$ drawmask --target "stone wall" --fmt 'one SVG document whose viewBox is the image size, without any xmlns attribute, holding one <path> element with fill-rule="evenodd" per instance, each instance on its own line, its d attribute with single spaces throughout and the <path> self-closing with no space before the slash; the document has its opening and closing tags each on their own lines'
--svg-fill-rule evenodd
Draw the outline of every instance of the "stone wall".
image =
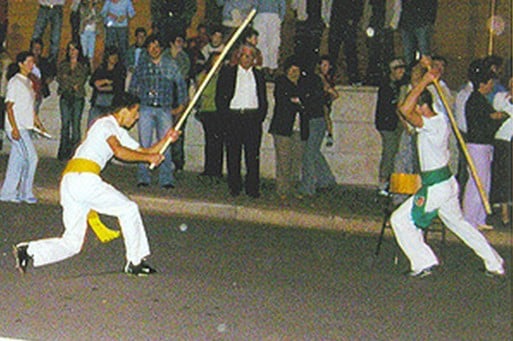
<svg viewBox="0 0 513 341">
<path fill-rule="evenodd" d="M 379 135 L 374 128 L 374 114 L 376 102 L 376 89 L 371 87 L 338 87 L 340 96 L 333 104 L 332 118 L 334 125 L 335 144 L 329 148 L 323 146 L 323 151 L 336 176 L 337 182 L 342 184 L 361 185 L 377 185 L 378 166 L 381 148 Z M 43 102 L 40 113 L 41 119 L 47 129 L 54 139 L 39 138 L 35 143 L 40 157 L 56 157 L 59 143 L 60 121 L 60 113 L 55 81 L 51 85 L 52 95 Z M 185 169 L 190 171 L 201 172 L 203 167 L 203 155 L 204 137 L 201 123 L 192 116 L 187 121 L 185 133 L 186 162 Z M 268 83 L 269 112 L 264 123 L 264 131 L 261 150 L 261 172 L 263 177 L 274 178 L 275 174 L 275 157 L 271 134 L 267 133 L 274 106 L 273 90 L 274 84 Z M 85 134 L 89 105 L 87 102 L 82 121 L 82 135 Z M 10 145 L 5 141 L 2 153 L 8 153 Z M 132 136 L 137 139 L 137 126 L 130 131 Z"/>
</svg>

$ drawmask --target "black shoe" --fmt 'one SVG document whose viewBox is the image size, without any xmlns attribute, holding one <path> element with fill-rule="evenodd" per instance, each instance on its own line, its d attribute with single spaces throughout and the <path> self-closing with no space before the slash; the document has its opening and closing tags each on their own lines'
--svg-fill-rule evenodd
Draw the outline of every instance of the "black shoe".
<svg viewBox="0 0 513 341">
<path fill-rule="evenodd" d="M 326 139 L 326 147 L 332 147 L 334 144 L 333 136 L 331 134 L 327 134 Z"/>
<path fill-rule="evenodd" d="M 248 196 L 252 198 L 256 198 L 255 199 L 260 197 L 260 193 L 258 192 L 250 192 L 252 193 L 247 193 Z"/>
<path fill-rule="evenodd" d="M 160 186 L 165 189 L 174 189 L 175 187 L 175 185 L 173 184 L 167 184 Z"/>
<path fill-rule="evenodd" d="M 13 254 L 15 258 L 16 262 L 16 267 L 20 272 L 22 274 L 26 273 L 26 270 L 28 266 L 29 262 L 32 258 L 32 257 L 28 255 L 27 251 L 28 247 L 28 244 L 24 243 L 19 243 L 21 244 L 13 245 Z"/>
<path fill-rule="evenodd" d="M 149 185 L 148 183 L 144 182 L 139 182 L 137 185 L 137 187 L 141 187 L 140 188 L 144 187 L 148 187 Z"/>
<path fill-rule="evenodd" d="M 150 274 L 153 274 L 157 272 L 155 269 L 150 266 L 143 260 L 142 262 L 137 265 L 133 265 L 131 262 L 127 263 L 126 268 L 125 266 L 124 272 L 131 275 L 140 276 L 146 276 Z"/>
</svg>

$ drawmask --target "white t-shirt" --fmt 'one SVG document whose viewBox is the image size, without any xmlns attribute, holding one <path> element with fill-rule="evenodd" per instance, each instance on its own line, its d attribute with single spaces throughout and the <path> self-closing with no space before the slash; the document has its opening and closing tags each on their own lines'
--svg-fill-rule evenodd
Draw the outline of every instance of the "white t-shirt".
<svg viewBox="0 0 513 341">
<path fill-rule="evenodd" d="M 16 123 L 19 130 L 26 129 L 32 129 L 34 126 L 34 111 L 35 93 L 32 86 L 32 83 L 29 78 L 19 73 L 18 73 L 10 79 L 7 86 L 7 91 L 5 101 L 14 103 L 13 110 Z M 12 127 L 6 113 L 5 120 L 5 131 L 13 131 Z"/>
<path fill-rule="evenodd" d="M 41 79 L 42 76 L 41 71 L 37 65 L 34 65 L 32 70 L 31 73 L 35 75 L 37 78 Z"/>
<path fill-rule="evenodd" d="M 509 142 L 512 138 L 513 134 L 513 105 L 511 102 L 511 92 L 500 92 L 495 95 L 493 102 L 493 106 L 495 110 L 500 111 L 507 113 L 509 117 L 501 126 L 497 131 L 495 135 L 495 139 L 504 140 Z"/>
<path fill-rule="evenodd" d="M 467 82 L 461 90 L 457 94 L 454 106 L 454 116 L 457 123 L 459 129 L 463 132 L 467 133 L 467 125 L 465 111 L 465 106 L 468 99 L 473 90 L 473 86 L 471 82 Z"/>
<path fill-rule="evenodd" d="M 423 128 L 417 128 L 418 136 L 418 150 L 420 166 L 422 172 L 434 170 L 447 166 L 450 158 L 450 152 L 448 147 L 450 131 L 448 119 L 445 115 L 437 114 L 436 116 L 428 118 L 423 117 Z"/>
<path fill-rule="evenodd" d="M 74 158 L 81 158 L 90 160 L 96 162 L 103 169 L 106 164 L 114 155 L 114 154 L 107 141 L 108 138 L 112 136 L 116 136 L 122 146 L 132 149 L 138 149 L 141 145 L 131 137 L 126 129 L 120 126 L 116 119 L 111 115 L 109 115 L 96 120 L 87 132 L 85 139 L 76 150 Z"/>
</svg>

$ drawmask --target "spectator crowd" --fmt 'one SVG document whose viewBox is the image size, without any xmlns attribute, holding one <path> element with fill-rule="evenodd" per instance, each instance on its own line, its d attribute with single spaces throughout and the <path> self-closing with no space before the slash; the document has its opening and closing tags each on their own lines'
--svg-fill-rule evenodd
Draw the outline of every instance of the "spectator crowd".
<svg viewBox="0 0 513 341">
<path fill-rule="evenodd" d="M 65 0 L 40 0 L 31 41 L 27 51 L 11 59 L 2 43 L 0 58 L 2 65 L 0 93 L 2 114 L 1 124 L 12 146 L 6 177 L 0 193 L 0 200 L 36 203 L 31 187 L 38 159 L 29 132 L 34 127 L 45 131 L 38 117 L 40 105 L 50 94 L 49 83 L 57 81 L 61 120 L 60 141 L 57 158 L 63 161 L 71 159 L 84 136 L 80 128 L 86 100 L 91 103 L 87 118 L 88 128 L 101 117 L 112 113 L 112 100 L 128 91 L 140 99 L 138 130 L 140 147 L 147 148 L 165 137 L 187 108 L 192 95 L 215 64 L 231 35 L 254 7 L 257 14 L 204 90 L 194 110 L 203 127 L 205 140 L 203 177 L 213 184 L 222 181 L 225 158 L 229 193 L 234 197 L 244 192 L 252 198 L 260 197 L 260 150 L 264 121 L 268 111 L 266 83 L 273 82 L 275 103 L 268 133 L 272 135 L 276 156 L 276 191 L 281 198 L 313 196 L 329 190 L 336 185 L 335 177 L 320 149 L 324 142 L 328 147 L 337 141 L 330 117 L 331 103 L 339 97 L 336 87 L 342 72 L 351 86 L 370 85 L 379 86 L 375 124 L 383 142 L 379 169 L 379 194 L 391 197 L 390 178 L 394 173 L 419 173 L 416 130 L 398 114 L 398 109 L 426 72 L 426 65 L 418 62 L 424 56 L 439 73 L 440 92 L 432 83 L 426 88 L 432 96 L 434 113 L 446 116 L 454 114 L 486 193 L 501 209 L 503 223 L 509 222 L 511 199 L 512 87 L 511 60 L 493 55 L 473 61 L 468 67 L 468 81 L 459 89 L 450 89 L 444 79 L 449 67 L 446 57 L 432 54 L 431 37 L 437 14 L 438 0 L 367 1 L 359 0 L 320 1 L 294 0 L 216 0 L 214 4 L 220 12 L 218 23 L 199 24 L 195 37 L 186 35 L 196 8 L 196 1 L 150 1 L 152 27 L 136 27 L 133 38 L 129 36 L 131 19 L 137 15 L 131 0 L 70 0 L 71 41 L 66 44 L 64 59 L 58 60 Z M 452 137 L 450 166 L 462 189 L 461 202 L 465 218 L 477 229 L 491 229 L 476 184 L 456 140 Z M 155 171 L 142 164 L 137 169 L 137 187 L 148 187 L 155 183 L 171 191 L 178 184 L 174 175 L 185 168 L 186 156 L 184 150 L 186 137 L 183 133 L 164 153 L 165 159 Z M 287 11 L 294 12 L 296 22 L 293 54 L 280 59 L 281 30 Z M 360 73 L 356 44 L 358 27 L 367 27 L 369 59 L 365 77 Z M 394 56 L 393 31 L 400 31 L 403 49 L 402 56 Z M 328 55 L 319 55 L 321 36 L 328 26 Z M 50 29 L 49 56 L 43 56 L 43 34 L 48 25 Z M 95 65 L 94 58 L 100 35 L 104 42 L 101 64 Z M 32 101 L 22 115 L 17 104 L 20 99 Z M 344 53 L 344 67 L 338 63 L 340 50 Z M 92 98 L 86 98 L 88 85 L 92 88 Z M 397 205 L 405 199 L 400 196 L 393 196 Z M 158 181 L 151 180 L 158 172 Z"/>
</svg>

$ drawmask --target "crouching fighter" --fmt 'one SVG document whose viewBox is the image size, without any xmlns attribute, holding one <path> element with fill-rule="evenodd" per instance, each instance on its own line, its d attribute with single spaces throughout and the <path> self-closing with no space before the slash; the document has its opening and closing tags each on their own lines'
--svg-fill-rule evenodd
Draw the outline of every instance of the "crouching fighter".
<svg viewBox="0 0 513 341">
<path fill-rule="evenodd" d="M 96 120 L 88 131 L 85 139 L 80 145 L 66 167 L 60 185 L 60 202 L 63 208 L 64 234 L 60 237 L 21 243 L 14 246 L 14 252 L 17 267 L 22 273 L 26 271 L 29 261 L 33 260 L 34 267 L 55 263 L 68 258 L 80 252 L 83 244 L 87 228 L 87 218 L 91 211 L 118 217 L 126 251 L 127 262 L 124 272 L 138 276 L 146 275 L 156 272 L 144 259 L 150 255 L 149 245 L 137 204 L 132 201 L 112 186 L 102 180 L 99 174 L 109 160 L 114 156 L 122 160 L 132 162 L 146 162 L 150 164 L 159 165 L 165 158 L 158 152 L 168 139 L 174 142 L 179 136 L 179 132 L 172 129 L 169 130 L 164 138 L 149 148 L 141 148 L 138 142 L 130 137 L 127 130 L 131 128 L 139 117 L 139 98 L 128 93 L 121 93 L 113 98 L 113 109 L 111 113 Z"/>
<path fill-rule="evenodd" d="M 391 223 L 397 242 L 410 261 L 410 269 L 409 276 L 419 278 L 431 275 L 433 267 L 439 264 L 437 257 L 429 246 L 424 241 L 423 229 L 428 227 L 432 219 L 438 215 L 445 225 L 480 257 L 484 262 L 486 274 L 490 276 L 501 276 L 505 274 L 503 259 L 496 252 L 481 233 L 464 220 L 458 198 L 458 185 L 448 166 L 450 153 L 448 147 L 450 131 L 450 127 L 445 115 L 434 113 L 432 105 L 433 101 L 429 91 L 425 90 L 428 85 L 439 77 L 434 69 L 424 74 L 421 81 L 410 93 L 399 109 L 402 116 L 415 127 L 418 134 L 418 152 L 421 170 L 422 188 L 413 196 L 408 199 L 392 214 Z"/>
</svg>

